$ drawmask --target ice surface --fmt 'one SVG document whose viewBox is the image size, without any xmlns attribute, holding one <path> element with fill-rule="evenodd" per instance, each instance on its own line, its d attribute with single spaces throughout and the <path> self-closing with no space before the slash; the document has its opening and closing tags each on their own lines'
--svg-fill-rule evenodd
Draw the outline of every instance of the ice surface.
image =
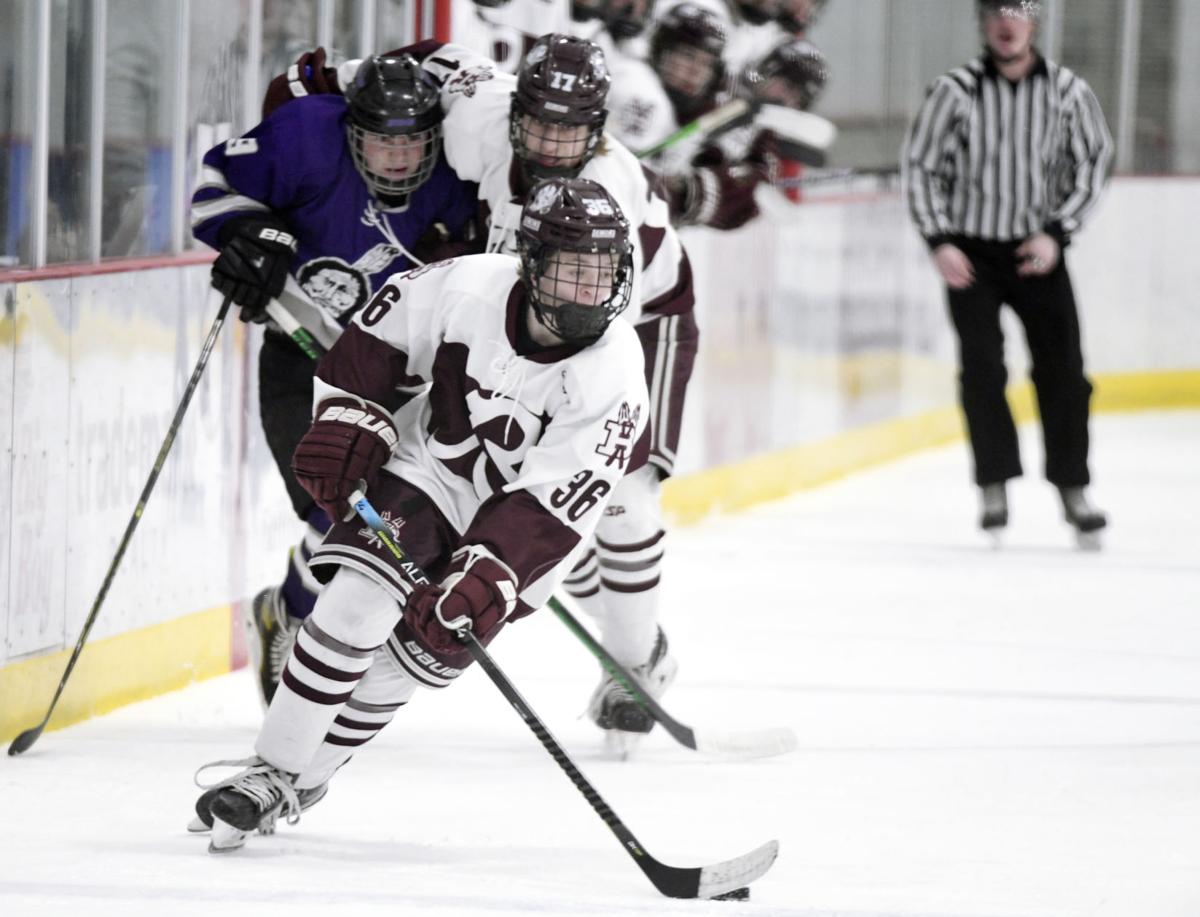
<svg viewBox="0 0 1200 917">
<path fill-rule="evenodd" d="M 1023 429 L 1029 475 L 1010 489 L 1012 520 L 1005 549 L 994 552 L 974 529 L 975 501 L 963 445 L 926 453 L 745 514 L 716 518 L 674 534 L 668 561 L 665 621 L 682 668 L 665 706 L 691 726 L 792 726 L 800 751 L 781 758 L 734 762 L 705 759 L 655 731 L 628 764 L 604 759 L 594 730 L 580 716 L 598 671 L 588 655 L 548 612 L 516 625 L 495 647 L 497 658 L 614 809 L 656 858 L 681 867 L 717 862 L 779 837 L 781 857 L 746 902 L 675 902 L 660 897 L 480 671 L 440 694 L 422 694 L 335 779 L 328 798 L 295 825 L 220 858 L 184 831 L 195 796 L 191 774 L 203 762 L 249 753 L 260 714 L 249 674 L 237 672 L 44 737 L 24 758 L 0 760 L 0 914 L 165 915 L 639 914 L 999 917 L 1196 917 L 1200 910 L 1200 413 L 1100 417 L 1094 421 L 1094 499 L 1114 520 L 1100 555 L 1077 552 L 1051 489 L 1039 479 L 1035 430 Z"/>
</svg>

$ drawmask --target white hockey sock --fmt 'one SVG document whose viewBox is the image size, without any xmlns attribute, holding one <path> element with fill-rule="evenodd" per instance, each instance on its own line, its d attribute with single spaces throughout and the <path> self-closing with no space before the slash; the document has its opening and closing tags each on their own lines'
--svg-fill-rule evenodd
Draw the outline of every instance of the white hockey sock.
<svg viewBox="0 0 1200 917">
<path fill-rule="evenodd" d="M 385 590 L 364 575 L 343 567 L 324 591 L 313 612 L 302 625 L 254 748 L 260 757 L 275 766 L 291 773 L 301 773 L 309 764 L 364 673 L 370 668 L 375 653 L 400 618 L 400 607 Z"/>
<path fill-rule="evenodd" d="M 298 779 L 296 785 L 300 789 L 308 789 L 323 784 L 361 748 L 391 721 L 397 711 L 410 700 L 417 686 L 386 653 L 381 651 L 376 654 L 372 665 L 338 715 L 312 761 Z"/>
<path fill-rule="evenodd" d="M 606 614 L 604 599 L 601 589 L 599 562 L 593 542 L 584 555 L 563 581 L 563 588 L 576 602 L 583 611 L 598 622 L 602 627 Z"/>
<path fill-rule="evenodd" d="M 613 544 L 597 539 L 597 553 L 600 569 L 601 591 L 605 613 L 600 622 L 602 643 L 618 661 L 627 666 L 641 665 L 648 660 L 653 650 L 658 630 L 658 599 L 665 532 L 660 530 L 650 538 L 631 544 Z"/>
</svg>

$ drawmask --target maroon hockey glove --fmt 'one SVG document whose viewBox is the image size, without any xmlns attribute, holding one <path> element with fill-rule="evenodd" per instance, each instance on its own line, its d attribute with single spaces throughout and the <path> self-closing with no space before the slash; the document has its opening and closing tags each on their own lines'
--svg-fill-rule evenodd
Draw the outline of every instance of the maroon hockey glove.
<svg viewBox="0 0 1200 917">
<path fill-rule="evenodd" d="M 322 401 L 318 408 L 315 421 L 296 447 L 291 466 L 297 480 L 313 497 L 316 503 L 334 520 L 345 518 L 348 511 L 346 500 L 359 485 L 360 480 L 370 483 L 389 458 L 398 440 L 398 435 L 390 414 L 374 403 L 347 397 L 336 397 Z"/>
<path fill-rule="evenodd" d="M 759 211 L 754 198 L 754 189 L 766 174 L 756 166 L 747 164 L 698 167 L 685 176 L 684 194 L 680 200 L 677 222 L 684 225 L 703 225 L 720 230 L 732 230 L 740 227 L 758 215 Z"/>
<path fill-rule="evenodd" d="M 246 217 L 229 220 L 220 230 L 220 253 L 213 263 L 211 278 L 214 287 L 242 308 L 240 317 L 243 321 L 264 322 L 267 317 L 265 310 L 269 301 L 280 294 L 285 285 L 292 257 L 297 250 L 297 240 L 285 223 L 276 217 L 269 215 L 262 217 Z"/>
<path fill-rule="evenodd" d="M 474 545 L 461 548 L 453 555 L 448 573 L 440 585 L 417 586 L 405 606 L 404 616 L 410 627 L 436 652 L 447 654 L 461 652 L 463 648 L 456 635 L 457 630 L 468 624 L 477 638 L 483 640 L 515 609 L 517 602 L 517 586 L 514 572 L 484 548 Z"/>
<path fill-rule="evenodd" d="M 264 98 L 262 115 L 264 119 L 282 104 L 295 98 L 319 94 L 342 94 L 337 79 L 337 69 L 326 65 L 326 53 L 324 47 L 319 47 L 310 52 L 306 51 L 284 73 L 277 76 L 270 82 Z"/>
</svg>

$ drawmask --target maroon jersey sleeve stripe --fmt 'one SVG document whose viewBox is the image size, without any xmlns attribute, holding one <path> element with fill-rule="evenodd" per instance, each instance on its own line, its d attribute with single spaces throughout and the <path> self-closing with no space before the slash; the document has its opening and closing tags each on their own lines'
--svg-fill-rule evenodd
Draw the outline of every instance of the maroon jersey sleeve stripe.
<svg viewBox="0 0 1200 917">
<path fill-rule="evenodd" d="M 351 324 L 319 363 L 316 372 L 318 378 L 327 383 L 393 410 L 399 408 L 408 398 L 397 390 L 398 386 L 420 386 L 425 380 L 407 372 L 407 354 L 371 334 L 355 324 Z"/>
<path fill-rule="evenodd" d="M 549 571 L 574 549 L 580 540 L 580 536 L 551 513 L 530 493 L 522 490 L 511 493 L 502 492 L 494 495 L 482 505 L 461 541 L 462 545 L 479 544 L 487 547 L 513 570 L 521 587 Z"/>
</svg>

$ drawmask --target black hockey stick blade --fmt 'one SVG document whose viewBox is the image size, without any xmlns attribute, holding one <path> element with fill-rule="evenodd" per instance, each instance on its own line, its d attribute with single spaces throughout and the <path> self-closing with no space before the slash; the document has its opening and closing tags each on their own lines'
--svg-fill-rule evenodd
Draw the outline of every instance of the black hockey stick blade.
<svg viewBox="0 0 1200 917">
<path fill-rule="evenodd" d="M 626 688 L 637 703 L 679 743 L 693 750 L 712 755 L 745 758 L 768 757 L 792 752 L 799 746 L 794 732 L 785 726 L 752 730 L 725 731 L 704 729 L 699 731 L 680 722 L 664 709 L 652 695 L 648 694 L 625 667 L 620 664 L 570 611 L 558 597 L 551 596 L 548 605 L 557 617 L 574 633 L 610 674 Z"/>
<path fill-rule="evenodd" d="M 621 843 L 622 847 L 663 895 L 675 898 L 712 898 L 744 887 L 768 871 L 778 855 L 778 842 L 773 840 L 738 858 L 702 867 L 682 868 L 665 865 L 648 854 L 634 835 L 603 799 L 471 631 L 465 628 L 457 633 L 472 656 L 563 771 Z M 360 488 L 349 497 L 350 506 L 400 562 L 406 575 L 414 585 L 429 584 L 421 567 L 404 551 Z"/>
<path fill-rule="evenodd" d="M 231 305 L 231 296 L 225 296 L 203 346 L 199 357 L 132 515 L 129 520 L 114 557 L 110 565 L 50 704 L 43 719 L 38 725 L 19 734 L 8 747 L 8 755 L 13 756 L 21 754 L 34 744 L 47 726 L 96 620 L 101 607 L 166 460 L 201 376 L 207 364 L 217 338 Z"/>
</svg>

